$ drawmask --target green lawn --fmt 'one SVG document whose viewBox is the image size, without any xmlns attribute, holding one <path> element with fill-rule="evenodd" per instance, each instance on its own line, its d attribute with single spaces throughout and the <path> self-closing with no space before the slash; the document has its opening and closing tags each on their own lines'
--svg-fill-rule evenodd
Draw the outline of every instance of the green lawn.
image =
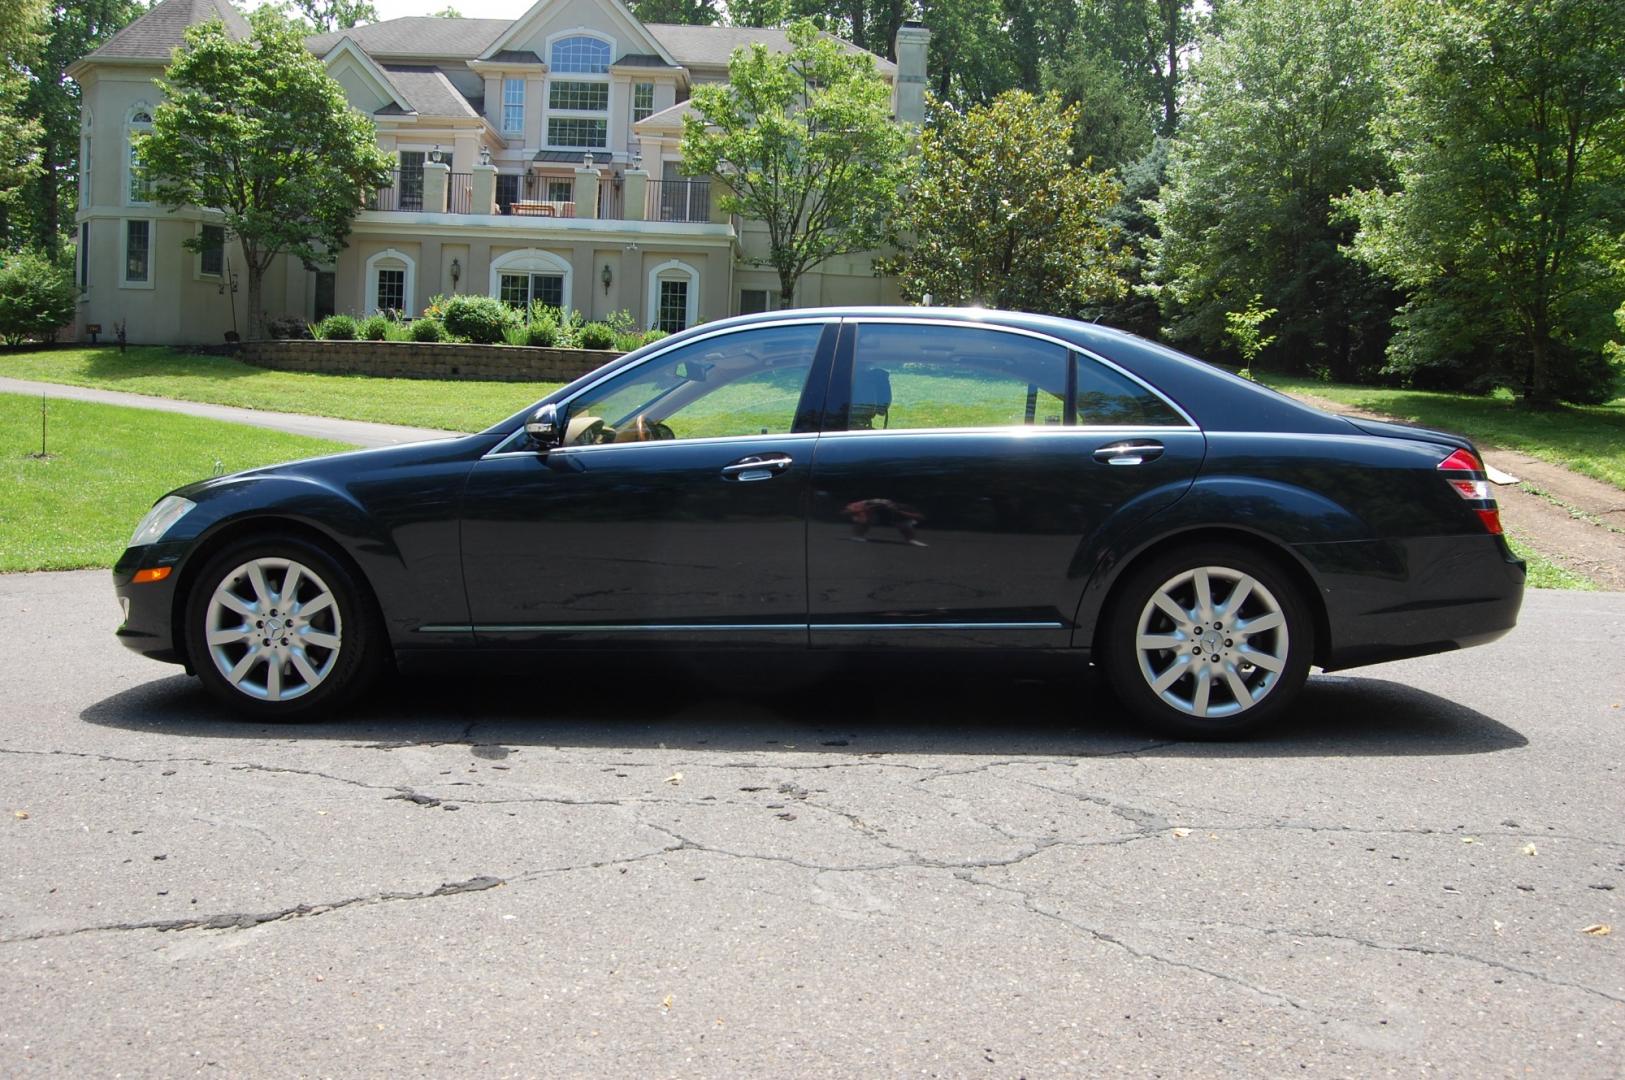
<svg viewBox="0 0 1625 1080">
<path fill-rule="evenodd" d="M 1281 391 L 1310 394 L 1429 426 L 1465 434 L 1479 442 L 1519 450 L 1625 489 L 1625 396 L 1600 406 L 1568 407 L 1548 412 L 1522 409 L 1510 393 L 1503 391 L 1489 397 L 1324 383 L 1313 380 L 1265 374 L 1262 381 Z"/>
<path fill-rule="evenodd" d="M 0 394 L 0 572 L 110 566 L 122 550 L 137 522 L 156 498 L 178 485 L 213 474 L 217 461 L 226 472 L 347 449 L 346 445 L 240 425 L 153 411 L 56 400 L 47 402 L 47 459 L 33 458 L 40 448 L 40 400 L 29 397 Z"/>
<path fill-rule="evenodd" d="M 193 356 L 162 347 L 135 347 L 122 355 L 111 347 L 99 347 L 0 354 L 0 376 L 122 391 L 217 404 L 458 431 L 478 431 L 550 393 L 560 384 L 401 379 L 271 371 L 223 357 Z"/>
<path fill-rule="evenodd" d="M 1529 588 L 1593 591 L 1599 586 L 1588 578 L 1551 562 L 1534 551 L 1518 536 L 1509 532 L 1506 539 L 1515 554 L 1527 561 L 1527 578 L 1526 583 Z"/>
</svg>

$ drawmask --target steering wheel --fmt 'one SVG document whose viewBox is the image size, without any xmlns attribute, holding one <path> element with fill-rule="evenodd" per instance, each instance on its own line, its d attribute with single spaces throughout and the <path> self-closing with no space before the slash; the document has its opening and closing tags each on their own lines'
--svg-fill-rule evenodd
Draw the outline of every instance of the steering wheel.
<svg viewBox="0 0 1625 1080">
<path fill-rule="evenodd" d="M 675 434 L 669 426 L 657 420 L 652 420 L 643 415 L 639 415 L 633 421 L 626 433 L 627 437 L 626 441 L 651 441 L 675 439 Z"/>
</svg>

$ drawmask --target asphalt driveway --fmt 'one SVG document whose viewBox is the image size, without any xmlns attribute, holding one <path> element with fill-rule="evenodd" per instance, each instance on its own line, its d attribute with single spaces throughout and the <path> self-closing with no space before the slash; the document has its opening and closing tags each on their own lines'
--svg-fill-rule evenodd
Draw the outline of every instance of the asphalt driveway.
<svg viewBox="0 0 1625 1080">
<path fill-rule="evenodd" d="M 1292 729 L 1249 745 L 1152 742 L 1128 725 L 1090 679 L 1044 665 L 1028 671 L 897 662 L 855 671 L 698 658 L 685 668 L 535 663 L 526 672 L 407 677 L 344 723 L 275 727 L 225 719 L 185 676 L 127 653 L 110 636 L 118 613 L 105 572 L 0 576 L 0 1069 L 7 1075 L 412 1075 L 837 1076 L 1288 1075 L 1621 1076 L 1625 1039 L 1625 594 L 1531 593 L 1520 629 L 1492 647 L 1312 679 Z"/>
</svg>

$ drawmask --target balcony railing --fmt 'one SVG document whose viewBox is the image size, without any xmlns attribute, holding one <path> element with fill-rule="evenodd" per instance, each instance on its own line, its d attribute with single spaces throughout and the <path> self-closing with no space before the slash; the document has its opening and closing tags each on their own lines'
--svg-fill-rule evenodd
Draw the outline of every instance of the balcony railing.
<svg viewBox="0 0 1625 1080">
<path fill-rule="evenodd" d="M 652 180 L 648 183 L 649 195 L 647 219 L 664 222 L 709 222 L 710 201 L 709 182 L 702 180 Z"/>
<path fill-rule="evenodd" d="M 468 214 L 473 212 L 473 174 L 450 173 L 448 179 L 448 201 L 447 212 L 455 214 Z"/>
</svg>

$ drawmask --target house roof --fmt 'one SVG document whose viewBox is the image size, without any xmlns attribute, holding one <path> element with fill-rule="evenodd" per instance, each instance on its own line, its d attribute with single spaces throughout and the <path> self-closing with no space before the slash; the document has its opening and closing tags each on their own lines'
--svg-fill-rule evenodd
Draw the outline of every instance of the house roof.
<svg viewBox="0 0 1625 1080">
<path fill-rule="evenodd" d="M 775 28 L 702 26 L 650 23 L 645 28 L 685 67 L 726 68 L 735 49 L 761 43 L 773 52 L 788 52 L 792 49 L 787 30 Z M 884 75 L 895 75 L 896 64 L 875 55 L 876 68 Z M 873 55 L 853 44 L 828 34 L 822 34 L 841 45 L 845 51 L 865 55 Z"/>
<path fill-rule="evenodd" d="M 692 99 L 688 99 L 653 114 L 634 124 L 635 128 L 660 128 L 681 127 L 684 118 L 694 112 L 694 104 Z"/>
<path fill-rule="evenodd" d="M 427 57 L 464 60 L 478 58 L 503 33 L 511 26 L 511 21 L 498 19 L 452 19 L 430 16 L 398 18 L 312 36 L 306 39 L 307 47 L 319 55 L 324 55 L 336 45 L 340 37 L 348 36 L 373 57 Z"/>
<path fill-rule="evenodd" d="M 228 35 L 236 39 L 246 38 L 252 32 L 248 22 L 229 0 L 164 0 L 149 11 L 116 33 L 98 48 L 83 59 L 90 60 L 144 60 L 169 62 L 176 48 L 184 44 L 184 33 L 187 27 L 216 19 L 224 23 Z"/>
<path fill-rule="evenodd" d="M 413 112 L 426 117 L 478 118 L 480 114 L 439 68 L 425 66 L 382 64 L 382 68 L 387 74 L 390 81 L 405 99 Z"/>
</svg>

